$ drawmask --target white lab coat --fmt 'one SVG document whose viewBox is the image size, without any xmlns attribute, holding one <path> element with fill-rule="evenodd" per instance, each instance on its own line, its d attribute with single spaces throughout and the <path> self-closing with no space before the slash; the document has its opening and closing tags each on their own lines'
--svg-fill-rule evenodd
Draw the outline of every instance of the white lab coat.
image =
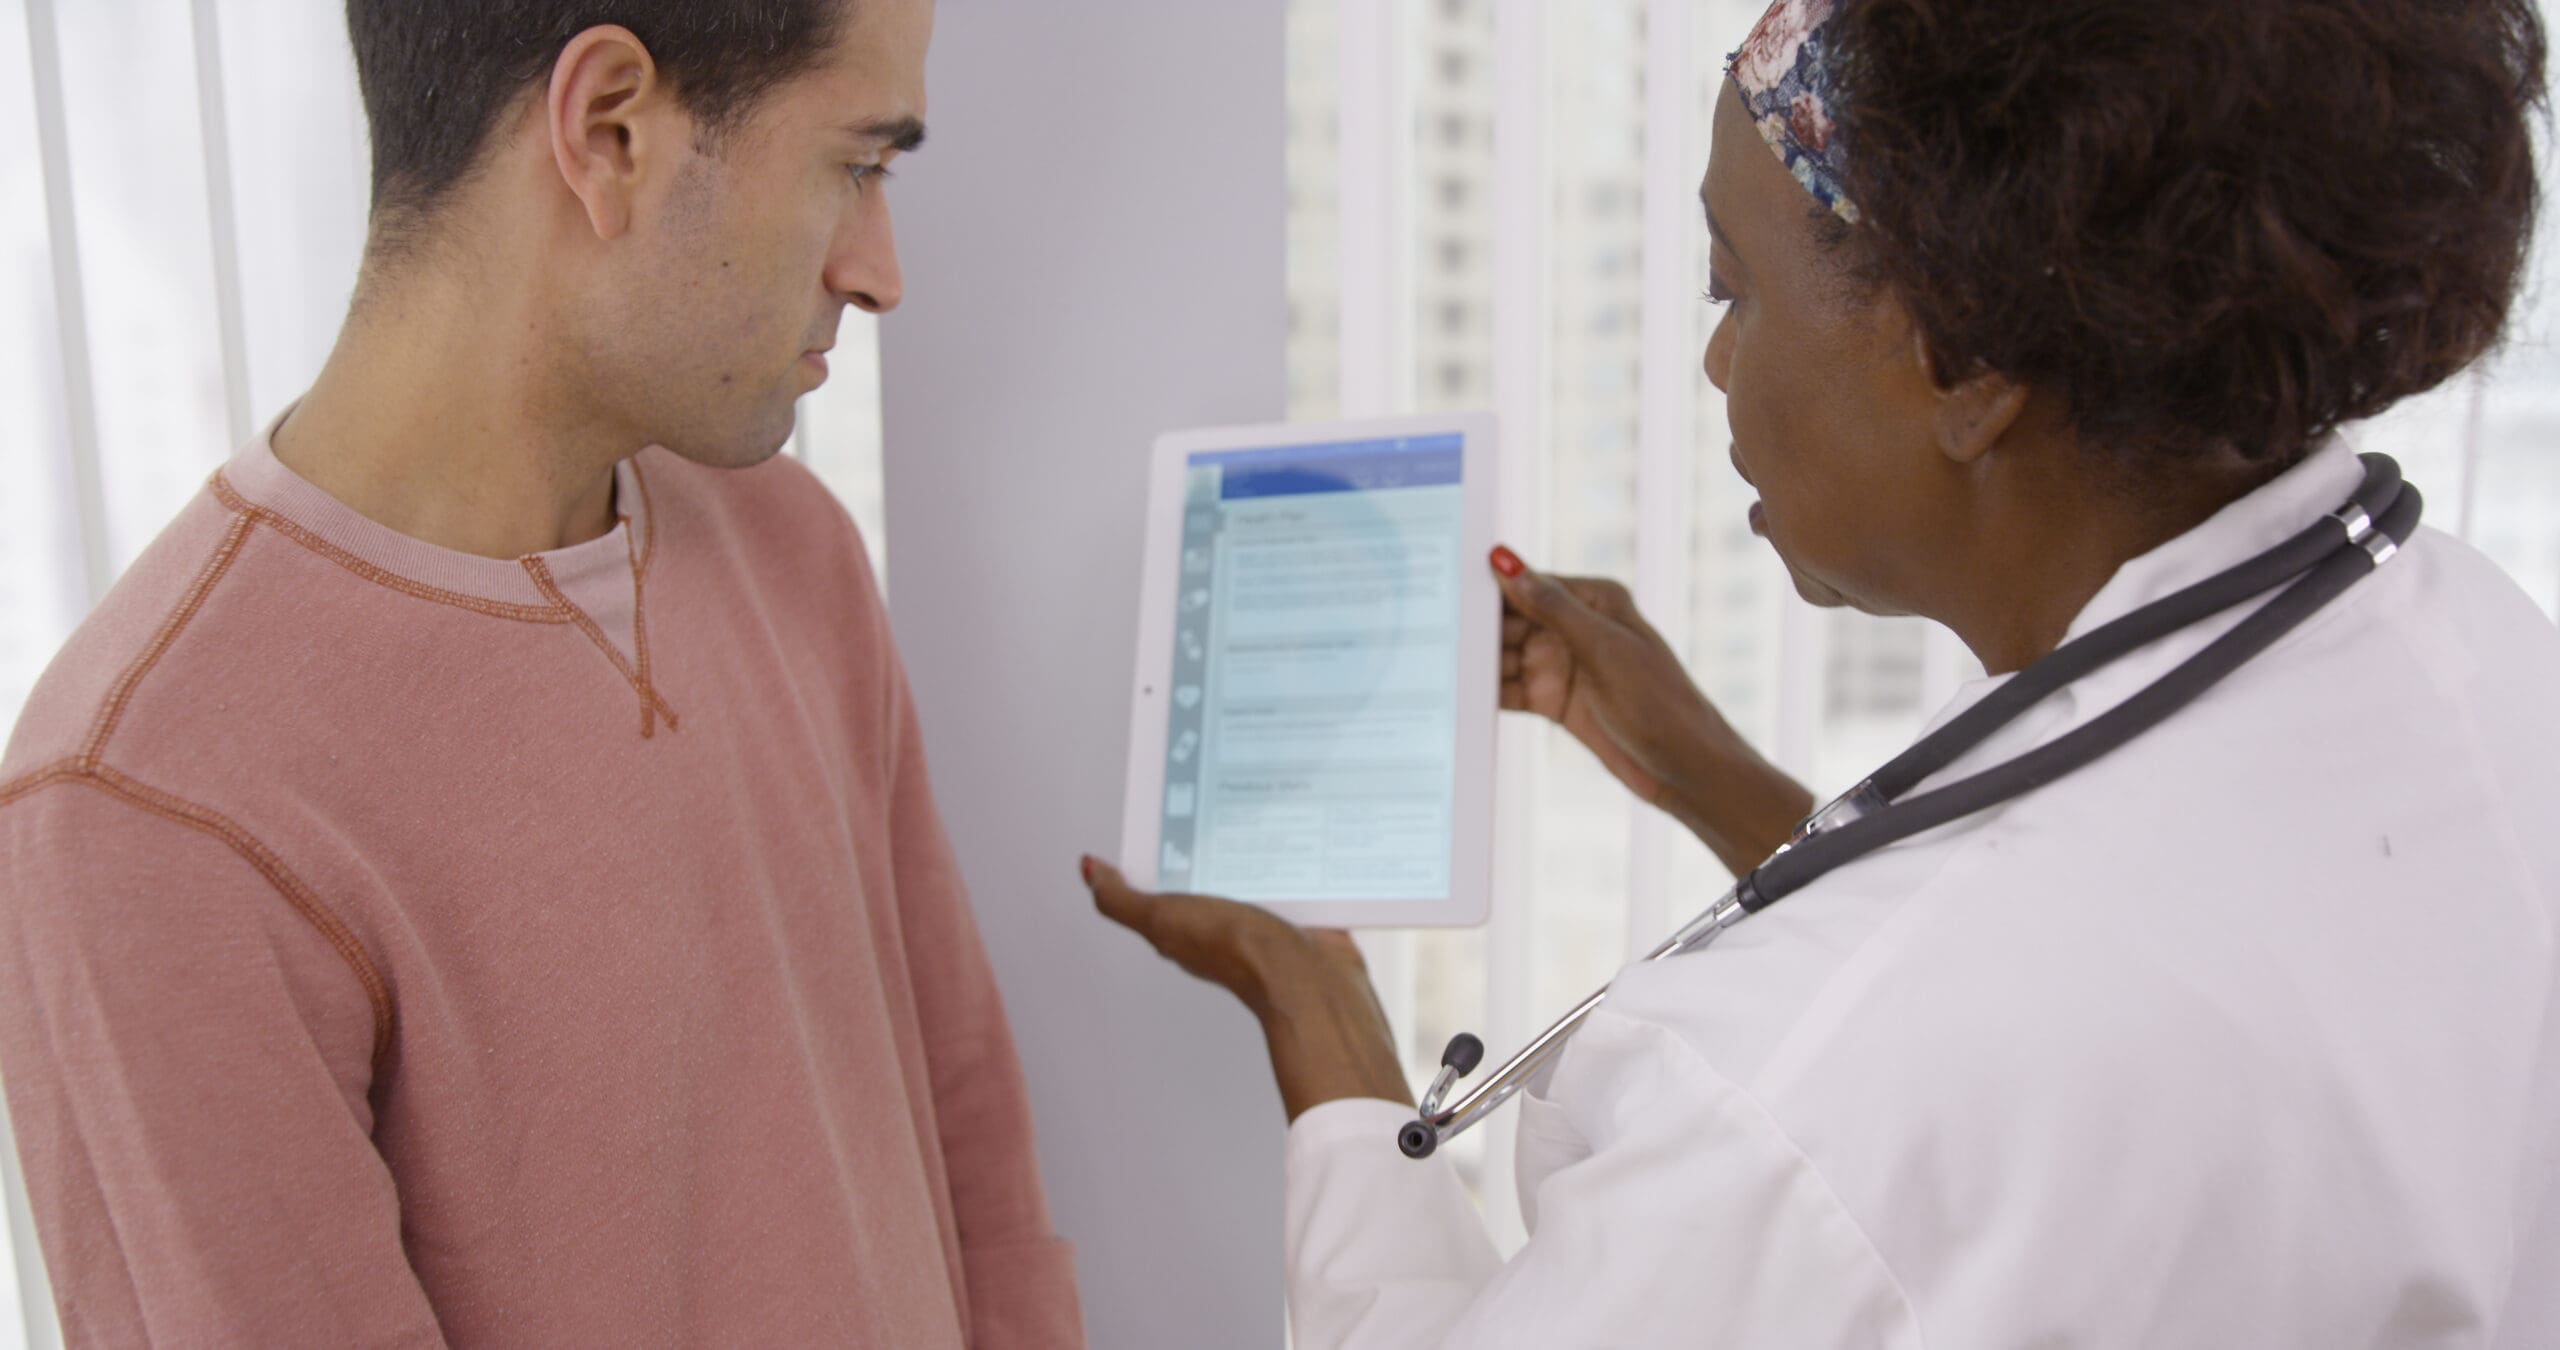
<svg viewBox="0 0 2560 1350">
<path fill-rule="evenodd" d="M 1521 1100 L 1516 1168 L 1529 1243 L 1501 1262 L 1445 1158 L 1409 1162 L 1391 1141 L 1410 1108 L 1343 1100 L 1305 1112 L 1288 1134 L 1288 1289 L 1298 1350 L 1433 1346 L 1933 1347 L 2560 1348 L 2560 633 L 2490 564 L 2454 539 L 2424 531 L 2398 557 L 2169 722 L 2058 784 L 1841 868 L 1695 955 L 1629 970 L 1537 1091 Z M 2335 445 L 2114 576 L 2074 624 L 2074 635 L 2270 546 L 2346 499 L 2359 470 Z M 2236 613 L 2130 657 L 2049 700 L 1941 775 L 1940 783 L 2044 742 L 2121 700 L 2238 620 Z M 1942 721 L 1995 686 L 1966 688 Z"/>
</svg>

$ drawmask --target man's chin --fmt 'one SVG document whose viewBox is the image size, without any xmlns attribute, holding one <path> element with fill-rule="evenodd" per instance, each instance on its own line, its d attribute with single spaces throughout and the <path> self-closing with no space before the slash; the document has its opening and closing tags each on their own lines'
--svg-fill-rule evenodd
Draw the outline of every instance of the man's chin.
<svg viewBox="0 0 2560 1350">
<path fill-rule="evenodd" d="M 710 437 L 674 439 L 661 442 L 662 447 L 681 458 L 710 468 L 743 469 L 762 464 L 774 458 L 790 445 L 794 425 L 786 419 L 778 430 L 760 430 L 754 434 L 714 438 Z"/>
</svg>

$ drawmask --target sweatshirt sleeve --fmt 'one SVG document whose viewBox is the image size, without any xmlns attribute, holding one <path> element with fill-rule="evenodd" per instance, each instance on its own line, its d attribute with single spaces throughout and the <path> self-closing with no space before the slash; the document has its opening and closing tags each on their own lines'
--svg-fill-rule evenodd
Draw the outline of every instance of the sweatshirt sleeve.
<svg viewBox="0 0 2560 1350">
<path fill-rule="evenodd" d="M 350 963 L 224 834 L 218 817 L 152 811 L 96 781 L 74 778 L 0 800 L 0 1073 L 67 1344 L 441 1345 L 437 1323 L 402 1246 L 400 1209 L 389 1172 L 370 1135 L 374 1006 Z"/>
<path fill-rule="evenodd" d="M 1081 1346 L 1082 1324 L 1070 1246 L 1052 1230 L 1038 1171 L 1028 1091 L 996 983 L 953 854 L 933 800 L 916 711 L 892 655 L 892 832 L 897 903 L 924 1036 L 934 1108 L 960 1242 L 972 1344 L 984 1350 Z"/>
<path fill-rule="evenodd" d="M 1818 1172 L 1753 1099 L 1715 1073 L 1669 1031 L 1600 1010 L 1584 1028 L 1570 1054 L 1581 1060 L 1566 1126 L 1589 1144 L 1589 1152 L 1545 1178 L 1535 1196 L 1537 1221 L 1528 1244 L 1506 1263 L 1497 1259 L 1455 1175 L 1439 1157 L 1416 1164 L 1395 1149 L 1392 1132 L 1411 1112 L 1379 1102 L 1332 1102 L 1309 1111 L 1292 1125 L 1288 1146 L 1288 1288 L 1298 1350 L 1366 1350 L 1570 1345 L 1817 1350 L 1919 1350 L 1923 1342 L 1899 1283 Z"/>
</svg>

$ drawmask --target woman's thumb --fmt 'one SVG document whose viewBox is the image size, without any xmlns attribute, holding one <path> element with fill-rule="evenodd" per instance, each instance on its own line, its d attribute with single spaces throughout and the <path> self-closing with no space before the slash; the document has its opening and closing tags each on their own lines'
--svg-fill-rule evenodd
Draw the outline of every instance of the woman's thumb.
<svg viewBox="0 0 2560 1350">
<path fill-rule="evenodd" d="M 1547 574 L 1531 569 L 1508 546 L 1497 546 L 1490 557 L 1499 585 L 1512 608 L 1534 622 L 1553 631 L 1579 651 L 1596 633 L 1604 621 L 1567 587 Z"/>
</svg>

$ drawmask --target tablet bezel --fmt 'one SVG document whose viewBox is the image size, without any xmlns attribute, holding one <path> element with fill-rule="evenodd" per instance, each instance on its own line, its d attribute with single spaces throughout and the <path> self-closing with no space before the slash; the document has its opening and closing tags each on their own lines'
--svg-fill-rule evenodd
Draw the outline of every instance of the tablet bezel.
<svg viewBox="0 0 2560 1350">
<path fill-rule="evenodd" d="M 1457 434 L 1462 438 L 1457 727 L 1448 895 L 1438 899 L 1338 899 L 1265 901 L 1262 907 L 1304 926 L 1395 928 L 1481 925 L 1488 916 L 1491 884 L 1494 762 L 1498 716 L 1501 596 L 1486 559 L 1494 544 L 1498 450 L 1495 419 L 1488 412 L 1194 429 L 1159 437 L 1152 452 L 1135 660 L 1121 852 L 1123 874 L 1142 890 L 1156 888 L 1176 608 L 1171 598 L 1175 592 L 1187 459 L 1196 453 Z"/>
</svg>

